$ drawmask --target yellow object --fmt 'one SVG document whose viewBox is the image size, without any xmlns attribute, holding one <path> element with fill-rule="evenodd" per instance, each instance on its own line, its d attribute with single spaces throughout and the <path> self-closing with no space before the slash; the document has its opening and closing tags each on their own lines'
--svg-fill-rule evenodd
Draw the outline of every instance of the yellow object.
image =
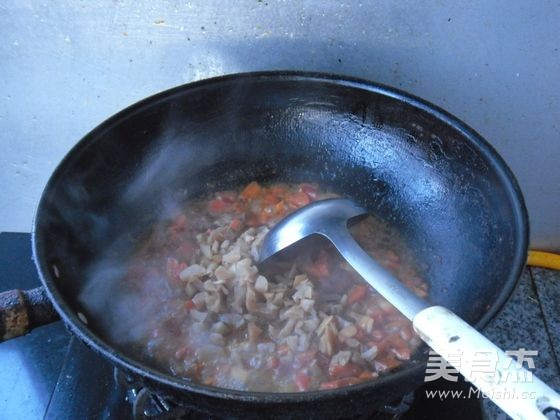
<svg viewBox="0 0 560 420">
<path fill-rule="evenodd" d="M 541 251 L 535 251 L 531 250 L 528 254 L 527 265 L 534 266 L 559 270 L 560 270 L 560 255 Z"/>
</svg>

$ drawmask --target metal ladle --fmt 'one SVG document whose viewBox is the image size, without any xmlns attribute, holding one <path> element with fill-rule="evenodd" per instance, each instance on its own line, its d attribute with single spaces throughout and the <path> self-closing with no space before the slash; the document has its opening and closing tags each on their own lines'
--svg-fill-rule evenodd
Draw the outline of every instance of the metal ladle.
<svg viewBox="0 0 560 420">
<path fill-rule="evenodd" d="M 385 269 L 360 247 L 348 230 L 348 220 L 367 215 L 367 211 L 350 200 L 336 198 L 318 201 L 308 205 L 291 214 L 274 226 L 264 239 L 259 258 L 261 263 L 293 244 L 311 235 L 319 234 L 331 241 L 346 261 L 379 293 L 412 322 L 415 331 L 426 343 L 443 357 L 447 359 L 449 355 L 461 354 L 460 360 L 453 358 L 447 361 L 513 419 L 557 418 L 560 413 L 560 396 L 551 388 L 508 356 L 498 347 L 455 314 L 442 306 L 432 305 L 416 295 Z M 495 374 L 490 378 L 479 375 L 480 371 L 473 370 L 480 361 L 480 356 L 484 356 L 484 362 L 496 367 Z M 532 381 L 519 381 L 519 378 L 532 378 Z"/>
</svg>

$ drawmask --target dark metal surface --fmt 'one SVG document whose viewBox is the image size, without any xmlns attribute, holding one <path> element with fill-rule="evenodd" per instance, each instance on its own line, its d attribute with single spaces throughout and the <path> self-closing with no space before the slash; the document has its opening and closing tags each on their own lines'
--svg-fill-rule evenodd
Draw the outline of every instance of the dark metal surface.
<svg viewBox="0 0 560 420">
<path fill-rule="evenodd" d="M 281 415 L 292 412 L 295 403 L 301 416 L 320 415 L 344 404 L 349 412 L 369 408 L 400 396 L 421 383 L 423 363 L 377 381 L 335 391 L 288 394 L 243 393 L 195 385 L 159 372 L 106 344 L 94 322 L 84 326 L 77 313 L 85 312 L 91 321 L 97 318 L 77 300 L 89 268 L 97 256 L 122 244 L 114 238 L 131 238 L 134 226 L 146 226 L 167 192 L 180 191 L 192 196 L 212 188 L 230 187 L 252 180 L 316 180 L 351 197 L 399 230 L 425 269 L 433 303 L 442 303 L 470 322 L 482 327 L 496 312 L 514 289 L 525 260 L 527 245 L 527 217 L 519 190 L 508 168 L 488 144 L 469 128 L 444 112 L 416 98 L 388 88 L 363 81 L 315 74 L 275 73 L 225 77 L 173 89 L 136 104 L 105 122 L 80 142 L 56 170 L 43 195 L 34 230 L 34 251 L 38 268 L 49 293 L 63 317 L 77 335 L 111 361 L 146 380 L 147 385 L 180 395 L 182 399 L 240 415 L 246 410 L 264 409 Z M 117 254 L 126 256 L 126 250 L 117 247 Z"/>
<path fill-rule="evenodd" d="M 132 411 L 125 399 L 126 391 L 113 380 L 113 366 L 106 361 L 103 357 L 87 348 L 78 338 L 72 337 L 70 341 L 68 351 L 49 405 L 44 415 L 45 420 L 101 419 L 106 420 L 124 420 L 132 418 Z"/>
<path fill-rule="evenodd" d="M 56 323 L 39 329 L 32 334 L 5 342 L 0 344 L 0 419 L 33 419 L 42 418 L 52 396 L 67 349 L 70 336 L 66 331 L 62 323 Z M 0 290 L 19 288 L 34 288 L 40 284 L 31 257 L 30 234 L 0 233 Z"/>
</svg>

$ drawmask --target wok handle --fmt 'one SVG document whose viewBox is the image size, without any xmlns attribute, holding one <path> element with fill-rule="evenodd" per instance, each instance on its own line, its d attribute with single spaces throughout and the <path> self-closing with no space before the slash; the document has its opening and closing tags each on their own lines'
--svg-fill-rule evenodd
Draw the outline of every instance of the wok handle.
<svg viewBox="0 0 560 420">
<path fill-rule="evenodd" d="M 0 342 L 26 334 L 35 328 L 56 321 L 59 317 L 46 293 L 44 287 L 37 287 L 37 288 L 23 291 L 16 289 L 0 293 Z"/>
<path fill-rule="evenodd" d="M 505 412 L 514 419 L 556 418 L 560 413 L 560 395 L 522 366 L 523 360 L 519 364 L 479 332 L 446 308 L 439 306 L 433 306 L 418 313 L 413 320 L 414 329 L 424 341 L 452 365 L 468 380 Z M 447 379 L 452 377 L 450 372 L 445 370 L 441 363 L 428 362 L 427 378 L 436 379 L 432 374 L 439 374 Z M 531 349 L 524 352 L 524 360 L 531 367 L 535 367 L 530 356 L 537 356 Z"/>
</svg>

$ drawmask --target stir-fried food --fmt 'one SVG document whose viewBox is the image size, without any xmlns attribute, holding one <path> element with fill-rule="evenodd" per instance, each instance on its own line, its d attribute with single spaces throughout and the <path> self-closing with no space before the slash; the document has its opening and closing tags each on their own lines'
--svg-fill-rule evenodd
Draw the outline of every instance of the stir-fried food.
<svg viewBox="0 0 560 420">
<path fill-rule="evenodd" d="M 292 259 L 280 261 L 264 274 L 256 265 L 259 248 L 270 227 L 290 212 L 309 203 L 333 195 L 322 192 L 315 184 L 271 184 L 266 186 L 253 181 L 239 191 L 221 191 L 203 199 L 191 200 L 176 214 L 156 227 L 138 252 L 123 282 L 123 288 L 142 293 L 145 304 L 157 307 L 142 338 L 134 343 L 156 365 L 179 376 L 207 385 L 251 391 L 289 392 L 336 388 L 374 379 L 391 371 L 409 358 L 419 343 L 408 320 L 364 282 L 344 261 L 328 243 L 308 245 Z M 400 256 L 382 240 L 386 233 L 378 221 L 370 217 L 353 228 L 353 235 L 366 250 L 420 296 L 426 296 L 426 285 L 407 258 Z M 165 282 L 164 290 L 145 287 L 155 277 Z"/>
</svg>

